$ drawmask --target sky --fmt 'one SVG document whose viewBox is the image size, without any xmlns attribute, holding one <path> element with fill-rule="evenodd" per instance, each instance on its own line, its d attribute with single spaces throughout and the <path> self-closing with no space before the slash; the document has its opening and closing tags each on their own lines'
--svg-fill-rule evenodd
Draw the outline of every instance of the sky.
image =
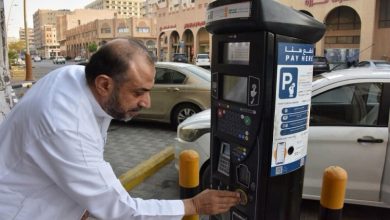
<svg viewBox="0 0 390 220">
<path fill-rule="evenodd" d="M 33 14 L 39 9 L 51 9 L 55 10 L 60 9 L 70 9 L 70 10 L 82 8 L 95 0 L 26 0 L 27 16 L 27 22 L 29 28 L 33 28 Z M 4 0 L 5 16 L 8 32 L 8 37 L 14 37 L 19 38 L 19 27 L 24 28 L 23 5 L 23 0 Z"/>
</svg>

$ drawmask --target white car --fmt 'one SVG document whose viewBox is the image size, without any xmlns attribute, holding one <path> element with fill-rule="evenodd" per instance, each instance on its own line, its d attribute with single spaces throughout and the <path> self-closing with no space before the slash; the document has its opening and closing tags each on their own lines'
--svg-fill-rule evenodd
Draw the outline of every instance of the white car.
<svg viewBox="0 0 390 220">
<path fill-rule="evenodd" d="M 82 57 L 80 56 L 76 56 L 74 59 L 75 62 L 79 62 L 82 61 Z"/>
<path fill-rule="evenodd" d="M 356 67 L 360 67 L 377 68 L 385 68 L 390 69 L 390 62 L 385 60 L 369 60 L 365 61 L 362 61 L 357 64 Z"/>
<path fill-rule="evenodd" d="M 195 59 L 195 65 L 203 67 L 210 67 L 210 58 L 208 54 L 197 54 L 196 58 Z"/>
<path fill-rule="evenodd" d="M 54 58 L 53 63 L 56 64 L 65 64 L 66 62 L 65 58 L 61 56 L 57 56 L 59 57 Z"/>
<path fill-rule="evenodd" d="M 39 56 L 34 56 L 33 59 L 34 62 L 41 62 L 41 57 Z"/>
<path fill-rule="evenodd" d="M 312 199 L 319 199 L 321 190 L 323 170 L 327 167 L 333 165 L 338 165 L 345 169 L 348 174 L 346 197 L 345 203 L 384 207 L 390 208 L 390 161 L 389 128 L 390 88 L 390 69 L 351 68 L 318 75 L 313 80 L 308 149 L 304 181 L 303 198 Z M 209 109 L 190 117 L 178 126 L 178 134 L 175 145 L 176 151 L 176 167 L 178 168 L 178 155 L 182 150 L 193 149 L 199 153 L 200 159 L 200 180 L 201 186 L 208 186 L 210 171 L 209 163 L 210 149 L 210 123 L 211 111 Z"/>
</svg>

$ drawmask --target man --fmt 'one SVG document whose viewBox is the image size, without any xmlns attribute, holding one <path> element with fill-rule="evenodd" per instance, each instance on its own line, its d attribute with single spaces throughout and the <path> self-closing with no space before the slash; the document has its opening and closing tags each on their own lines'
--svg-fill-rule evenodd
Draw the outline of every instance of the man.
<svg viewBox="0 0 390 220">
<path fill-rule="evenodd" d="M 130 197 L 114 174 L 112 168 L 103 158 L 103 149 L 106 139 L 108 126 L 112 118 L 123 120 L 128 120 L 144 108 L 150 107 L 150 92 L 154 83 L 155 68 L 152 60 L 144 46 L 133 40 L 117 39 L 108 43 L 92 56 L 86 67 L 80 66 L 68 66 L 55 70 L 37 82 L 7 116 L 0 126 L 0 219 L 80 219 L 86 210 L 99 219 L 181 219 L 182 215 L 203 214 L 214 214 L 224 212 L 239 202 L 239 196 L 236 192 L 207 190 L 190 199 L 182 200 L 144 200 Z"/>
</svg>

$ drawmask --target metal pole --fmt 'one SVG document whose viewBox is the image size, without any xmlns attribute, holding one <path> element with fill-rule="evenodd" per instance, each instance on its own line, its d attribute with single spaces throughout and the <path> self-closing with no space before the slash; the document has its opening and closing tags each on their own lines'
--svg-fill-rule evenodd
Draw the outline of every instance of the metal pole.
<svg viewBox="0 0 390 220">
<path fill-rule="evenodd" d="M 31 81 L 33 80 L 32 71 L 32 62 L 29 49 L 29 40 L 27 23 L 26 6 L 26 0 L 23 0 L 24 6 L 24 25 L 25 31 L 26 49 L 25 56 L 26 72 L 26 76 L 25 80 L 27 81 Z"/>
</svg>

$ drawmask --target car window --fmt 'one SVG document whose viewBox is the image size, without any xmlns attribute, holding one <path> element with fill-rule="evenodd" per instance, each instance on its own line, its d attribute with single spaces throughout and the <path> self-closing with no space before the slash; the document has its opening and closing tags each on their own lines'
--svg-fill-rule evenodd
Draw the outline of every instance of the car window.
<svg viewBox="0 0 390 220">
<path fill-rule="evenodd" d="M 183 84 L 186 78 L 187 77 L 183 74 L 174 70 L 162 68 L 158 68 L 156 69 L 155 84 Z"/>
<path fill-rule="evenodd" d="M 331 90 L 320 94 L 312 98 L 310 122 L 312 126 L 375 126 L 378 122 L 379 109 L 383 83 L 360 83 L 358 84 L 353 84 L 340 87 Z"/>
<path fill-rule="evenodd" d="M 390 62 L 374 62 L 374 63 L 376 67 L 385 68 L 390 68 Z"/>
<path fill-rule="evenodd" d="M 197 58 L 200 59 L 209 59 L 209 56 L 206 54 L 198 54 Z"/>
<path fill-rule="evenodd" d="M 176 71 L 171 70 L 172 82 L 174 84 L 183 84 L 185 79 L 186 79 L 186 76 L 183 74 Z"/>
</svg>

